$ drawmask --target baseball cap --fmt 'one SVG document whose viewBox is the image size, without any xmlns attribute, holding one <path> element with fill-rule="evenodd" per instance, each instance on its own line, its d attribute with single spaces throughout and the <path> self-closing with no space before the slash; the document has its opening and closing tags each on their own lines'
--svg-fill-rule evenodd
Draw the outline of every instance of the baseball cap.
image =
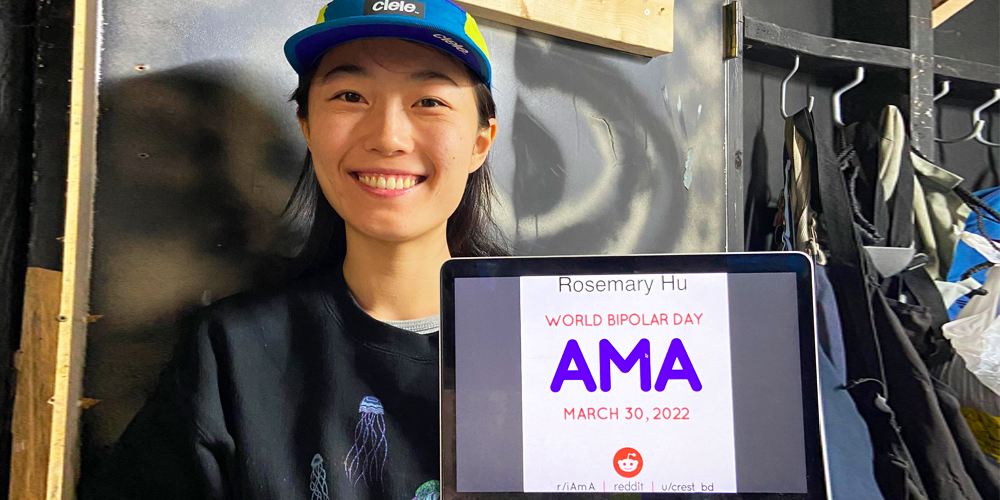
<svg viewBox="0 0 1000 500">
<path fill-rule="evenodd" d="M 354 40 L 368 38 L 393 38 L 409 40 L 435 47 L 456 57 L 471 68 L 488 87 L 491 83 L 491 68 L 488 50 L 475 20 L 464 10 L 448 0 L 333 0 L 321 8 L 316 24 L 296 33 L 287 40 L 284 46 L 285 56 L 298 75 L 309 71 L 327 51 L 337 45 Z"/>
</svg>

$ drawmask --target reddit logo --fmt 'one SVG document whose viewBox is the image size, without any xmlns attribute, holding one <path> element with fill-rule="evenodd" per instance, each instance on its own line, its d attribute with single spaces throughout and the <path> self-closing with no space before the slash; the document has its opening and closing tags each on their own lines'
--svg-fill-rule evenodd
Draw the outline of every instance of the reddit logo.
<svg viewBox="0 0 1000 500">
<path fill-rule="evenodd" d="M 637 450 L 627 447 L 618 450 L 613 459 L 613 464 L 616 471 L 619 475 L 625 478 L 631 478 L 637 476 L 643 468 L 643 461 L 641 456 Z"/>
</svg>

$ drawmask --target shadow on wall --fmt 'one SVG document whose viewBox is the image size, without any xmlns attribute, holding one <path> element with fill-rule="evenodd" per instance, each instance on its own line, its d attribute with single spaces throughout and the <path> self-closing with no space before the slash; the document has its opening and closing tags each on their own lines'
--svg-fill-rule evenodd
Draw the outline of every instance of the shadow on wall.
<svg viewBox="0 0 1000 500">
<path fill-rule="evenodd" d="M 622 70 L 595 56 L 581 53 L 576 42 L 539 43 L 547 38 L 518 32 L 514 62 L 519 87 L 512 122 L 515 163 L 512 202 L 515 220 L 513 239 L 516 254 L 586 254 L 673 251 L 662 243 L 675 240 L 684 223 L 691 200 L 684 194 L 691 184 L 679 171 L 692 151 L 681 147 L 688 141 L 684 111 L 670 106 L 651 108 L 645 95 Z M 573 109 L 543 109 L 531 94 L 557 93 L 572 97 Z M 576 130 L 576 144 L 562 144 L 545 126 L 553 123 L 553 114 L 564 120 L 559 125 Z M 569 191 L 573 176 L 585 176 L 595 179 L 579 193 Z M 621 53 L 614 54 L 625 63 L 648 64 L 650 59 Z M 580 165 L 595 163 L 585 156 L 597 156 L 597 172 L 584 172 Z M 691 126 L 697 129 L 697 116 Z"/>
<path fill-rule="evenodd" d="M 744 248 L 749 251 L 770 249 L 773 236 L 773 225 L 777 209 L 771 205 L 772 192 L 768 184 L 768 172 L 769 158 L 767 142 L 762 125 L 753 133 L 753 144 L 750 157 L 749 183 L 745 189 L 744 219 L 745 237 Z M 768 111 L 764 108 L 766 101 L 764 93 L 764 76 L 760 74 L 760 118 Z"/>
<path fill-rule="evenodd" d="M 203 303 L 281 278 L 287 264 L 274 250 L 278 218 L 300 168 L 304 147 L 300 138 L 287 136 L 279 124 L 286 121 L 274 116 L 236 82 L 240 75 L 199 66 L 190 66 L 102 84 L 98 151 L 99 173 L 96 201 L 91 312 L 103 317 L 89 327 L 84 396 L 102 401 L 83 413 L 83 473 L 93 468 L 148 396 L 180 333 L 183 317 Z"/>
</svg>

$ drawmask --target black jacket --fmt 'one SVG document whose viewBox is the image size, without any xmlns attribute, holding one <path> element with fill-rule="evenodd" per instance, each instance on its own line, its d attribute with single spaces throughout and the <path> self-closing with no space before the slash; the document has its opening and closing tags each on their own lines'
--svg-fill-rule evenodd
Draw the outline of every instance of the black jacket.
<svg viewBox="0 0 1000 500">
<path fill-rule="evenodd" d="M 438 334 L 422 335 L 395 328 L 370 317 L 354 303 L 340 272 L 298 280 L 276 290 L 239 294 L 219 301 L 201 312 L 195 333 L 181 341 L 174 359 L 160 378 L 159 387 L 126 430 L 103 472 L 82 485 L 83 498 L 120 499 L 274 499 L 291 500 L 368 498 L 423 499 L 438 491 Z"/>
</svg>

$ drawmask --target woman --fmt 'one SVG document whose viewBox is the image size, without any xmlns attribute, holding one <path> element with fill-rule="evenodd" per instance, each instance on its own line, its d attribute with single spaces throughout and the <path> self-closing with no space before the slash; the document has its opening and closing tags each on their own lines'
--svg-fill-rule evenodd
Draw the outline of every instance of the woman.
<svg viewBox="0 0 1000 500">
<path fill-rule="evenodd" d="M 182 342 L 156 393 L 126 430 L 105 473 L 84 491 L 95 498 L 236 498 L 241 499 L 436 498 L 438 494 L 438 358 L 439 266 L 450 257 L 504 254 L 490 211 L 491 185 L 485 161 L 497 131 L 487 50 L 473 18 L 447 0 L 336 0 L 321 9 L 318 24 L 294 35 L 285 46 L 286 55 L 301 79 L 293 97 L 309 153 L 286 213 L 291 225 L 310 234 L 299 256 L 307 265 L 302 277 L 279 289 L 232 295 L 201 312 L 194 336 Z"/>
</svg>

